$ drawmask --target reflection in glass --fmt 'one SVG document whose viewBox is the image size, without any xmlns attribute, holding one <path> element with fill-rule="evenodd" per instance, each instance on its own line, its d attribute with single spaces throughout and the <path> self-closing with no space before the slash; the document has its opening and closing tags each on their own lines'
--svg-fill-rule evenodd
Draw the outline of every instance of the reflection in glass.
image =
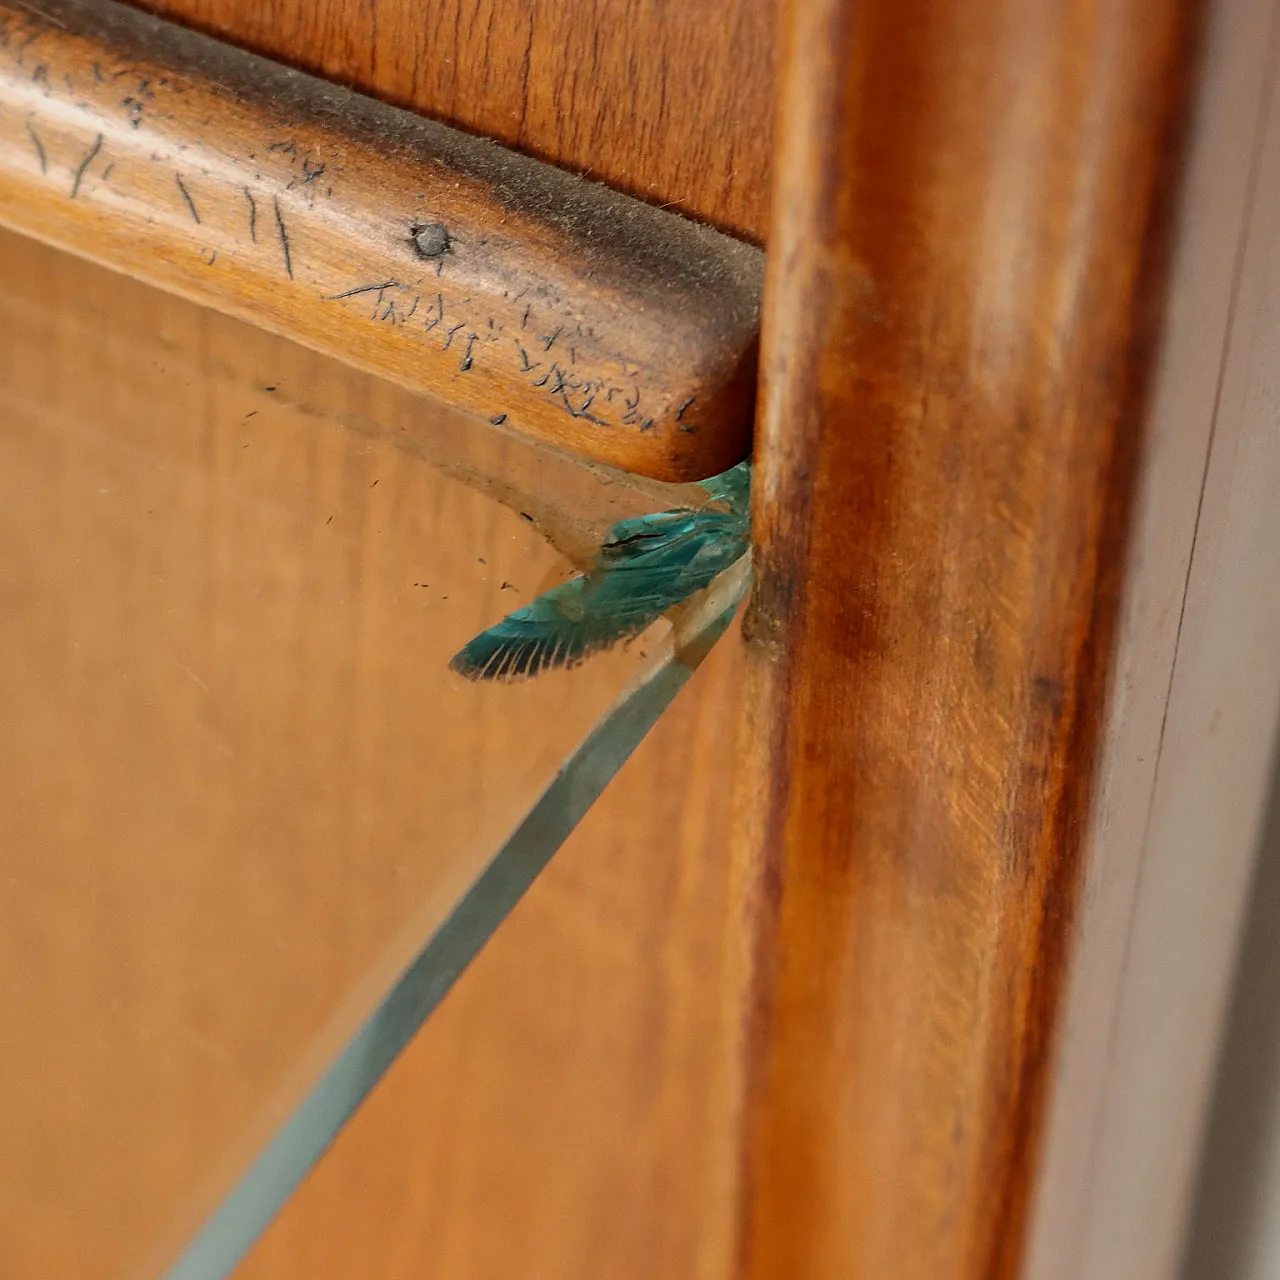
<svg viewBox="0 0 1280 1280">
<path fill-rule="evenodd" d="M 575 666 L 587 656 L 639 635 L 665 613 L 707 587 L 749 550 L 749 461 L 700 485 L 715 506 L 693 505 L 627 518 L 613 525 L 587 572 L 547 591 L 468 642 L 451 661 L 452 669 L 469 678 L 501 680 L 535 675 L 544 670 Z"/>
</svg>

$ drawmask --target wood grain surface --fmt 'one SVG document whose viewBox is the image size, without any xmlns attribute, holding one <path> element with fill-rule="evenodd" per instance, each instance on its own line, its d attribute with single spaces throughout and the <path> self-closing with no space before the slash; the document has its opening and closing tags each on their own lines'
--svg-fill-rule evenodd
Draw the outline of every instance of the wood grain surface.
<svg viewBox="0 0 1280 1280">
<path fill-rule="evenodd" d="M 311 0 L 139 0 L 143 7 L 179 19 L 251 49 L 511 146 L 762 243 L 767 230 L 777 0 L 363 0 L 360 4 L 315 3 Z"/>
<path fill-rule="evenodd" d="M 644 743 L 237 1272 L 237 1280 L 351 1280 L 351 1276 L 454 1280 L 692 1277 L 720 1280 L 731 1272 L 733 1134 L 725 1115 L 720 934 L 723 927 L 732 761 L 741 692 L 741 649 L 734 635 L 707 659 L 670 712 Z M 544 3 L 536 0 L 374 0 L 356 7 L 278 0 L 166 0 L 149 5 L 243 45 L 504 142 L 760 241 L 767 224 L 775 15 L 773 1 Z"/>
<path fill-rule="evenodd" d="M 0 1229 L 5 1273 L 100 1280 L 158 1274 L 284 1120 L 640 665 L 645 642 L 524 685 L 476 684 L 451 674 L 447 661 L 463 642 L 564 566 L 541 536 L 558 502 L 574 508 L 557 537 L 598 539 L 614 518 L 654 507 L 652 489 L 489 428 L 280 339 L 9 233 L 0 233 L 0 784 L 1 1043 L 7 1100 L 0 1108 Z M 676 908 L 640 876 L 648 912 Z M 674 805 L 681 792 L 668 771 L 662 785 Z"/>
<path fill-rule="evenodd" d="M 852 34 L 830 3 L 815 7 L 790 79 L 777 222 L 794 256 L 778 280 L 776 308 L 807 323 L 773 348 L 760 516 L 769 531 L 765 607 L 756 617 L 747 830 L 728 898 L 723 865 L 732 723 L 743 694 L 738 650 L 721 647 L 240 1270 L 243 1278 L 455 1277 L 998 1276 L 1015 1275 L 1058 1006 L 1117 580 L 1167 211 L 1161 177 L 1186 66 L 1186 10 L 1121 0 L 1095 8 L 966 3 L 861 6 Z M 771 5 L 372 0 L 358 6 L 286 0 L 153 0 L 153 7 L 381 97 L 456 122 L 759 239 L 765 233 Z M 741 1058 L 724 1050 L 727 957 L 750 1023 Z M 722 1250 L 734 1230 L 733 1178 L 741 1177 L 739 1262 Z M 716 947 L 725 911 L 732 919 L 725 956 Z M 751 1121 L 731 1134 L 738 1094 Z M 834 157 L 827 189 L 813 178 Z"/>
<path fill-rule="evenodd" d="M 244 1275 L 346 1280 L 351 1276 L 640 1277 L 726 1274 L 716 1242 L 728 1229 L 720 1166 L 732 1163 L 717 1130 L 715 1039 L 730 761 L 740 686 L 740 650 L 725 644 L 705 662 L 688 689 L 347 1131 L 242 1269 Z M 765 231 L 771 114 L 772 4 L 421 4 L 405 0 L 348 6 L 220 0 L 167 7 L 246 45 L 604 178 L 615 185 L 760 239 Z M 193 372 L 193 396 L 208 396 L 230 351 L 226 337 Z M 347 409 L 378 419 L 358 374 L 326 394 Z M 460 736 L 458 753 L 471 757 L 483 744 Z"/>
<path fill-rule="evenodd" d="M 1193 40 L 1193 7 L 1149 0 L 1116 0 L 1088 9 L 1070 3 L 825 1 L 787 5 L 757 444 L 757 595 L 749 626 L 747 757 L 741 781 L 743 908 L 757 963 L 744 974 L 746 1142 L 739 1275 L 800 1280 L 991 1280 L 1018 1275 L 1064 974 L 1117 606 L 1127 515 L 1162 296 L 1162 261 Z"/>
<path fill-rule="evenodd" d="M 761 263 L 759 250 L 590 182 L 110 2 L 91 0 L 13 0 L 0 6 L 0 217 L 7 225 L 227 312 L 581 455 L 667 480 L 700 478 L 732 466 L 749 448 Z"/>
<path fill-rule="evenodd" d="M 723 1241 L 732 1224 L 723 1179 L 733 1157 L 718 1114 L 717 1011 L 731 761 L 741 686 L 740 650 L 731 642 L 713 653 L 663 720 L 284 1212 L 239 1274 L 276 1280 L 350 1280 L 350 1276 L 483 1278 L 725 1276 Z M 515 146 L 760 241 L 767 227 L 775 15 L 772 0 L 588 2 L 367 0 L 359 6 L 292 0 L 196 0 L 152 5 L 242 45 Z M 328 394 L 368 418 L 379 418 L 355 374 Z M 213 382 L 226 347 L 194 375 L 196 391 Z M 459 754 L 477 753 L 482 744 L 460 736 Z"/>
<path fill-rule="evenodd" d="M 733 815 L 729 773 L 738 722 L 743 646 L 734 632 L 704 662 L 681 695 L 237 1270 L 235 1280 L 510 1280 L 701 1278 L 727 1280 L 734 1208 L 725 1174 L 734 1164 L 736 1134 L 724 1123 L 721 1052 L 729 1043 L 719 946 L 726 901 L 726 836 Z"/>
</svg>

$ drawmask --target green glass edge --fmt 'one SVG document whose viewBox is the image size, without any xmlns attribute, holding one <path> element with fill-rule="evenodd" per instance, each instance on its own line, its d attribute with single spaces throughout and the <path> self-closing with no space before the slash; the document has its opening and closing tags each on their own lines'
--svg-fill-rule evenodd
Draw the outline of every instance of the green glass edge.
<svg viewBox="0 0 1280 1280">
<path fill-rule="evenodd" d="M 703 607 L 681 628 L 686 636 L 605 714 L 561 767 L 553 781 L 345 1047 L 162 1276 L 162 1280 L 221 1280 L 230 1274 L 388 1068 L 534 880 L 696 669 L 699 662 L 727 629 L 749 585 L 749 566 L 742 572 L 727 571 L 708 591 Z"/>
</svg>

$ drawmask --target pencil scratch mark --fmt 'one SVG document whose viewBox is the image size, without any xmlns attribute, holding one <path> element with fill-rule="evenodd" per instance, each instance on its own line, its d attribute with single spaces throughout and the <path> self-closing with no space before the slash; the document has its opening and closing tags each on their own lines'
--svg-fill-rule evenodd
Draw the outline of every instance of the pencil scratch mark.
<svg viewBox="0 0 1280 1280">
<path fill-rule="evenodd" d="M 273 195 L 273 205 L 282 249 L 284 264 L 288 277 L 292 280 L 294 276 L 291 260 L 291 253 L 288 236 L 278 198 Z"/>
<path fill-rule="evenodd" d="M 85 173 L 91 163 L 101 150 L 104 140 L 104 135 L 99 131 L 89 151 L 76 170 L 70 194 L 70 199 L 74 200 L 77 196 Z"/>
<path fill-rule="evenodd" d="M 472 355 L 472 350 L 477 339 L 477 335 L 473 333 L 468 335 L 466 348 L 460 366 L 460 371 L 465 372 L 470 370 L 473 362 Z"/>
<path fill-rule="evenodd" d="M 32 45 L 46 33 L 42 31 L 36 30 L 19 46 L 18 52 L 17 65 L 21 66 L 26 52 Z"/>
<path fill-rule="evenodd" d="M 174 175 L 176 184 L 189 211 L 195 223 L 199 225 L 201 221 L 198 211 L 191 196 L 180 175 L 176 171 Z"/>
<path fill-rule="evenodd" d="M 399 286 L 399 281 L 391 280 L 378 284 L 373 284 L 356 287 L 334 295 L 329 295 L 327 300 L 339 300 L 369 292 L 381 292 L 389 288 Z"/>
<path fill-rule="evenodd" d="M 42 142 L 29 119 L 26 125 L 27 131 L 33 143 L 37 153 L 40 165 L 41 175 L 47 175 L 47 157 Z"/>
<path fill-rule="evenodd" d="M 257 243 L 256 224 L 256 202 L 252 193 L 248 187 L 244 186 L 242 190 L 248 202 L 249 208 L 249 231 L 252 243 Z"/>
</svg>

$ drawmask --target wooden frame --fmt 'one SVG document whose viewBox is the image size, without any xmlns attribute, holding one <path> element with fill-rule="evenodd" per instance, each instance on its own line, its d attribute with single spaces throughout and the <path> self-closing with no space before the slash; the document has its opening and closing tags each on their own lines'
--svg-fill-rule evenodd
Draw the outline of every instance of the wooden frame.
<svg viewBox="0 0 1280 1280">
<path fill-rule="evenodd" d="M 1010 1277 L 1019 1274 L 1079 891 L 1146 396 L 1158 343 L 1164 269 L 1197 24 L 1191 6 L 1123 0 L 1085 12 L 1068 3 L 822 3 L 786 5 L 757 447 L 757 593 L 752 614 L 741 856 L 744 910 L 741 1275 L 757 1277 Z"/>
<path fill-rule="evenodd" d="M 571 175 L 105 0 L 8 0 L 0 5 L 0 217 L 6 225 L 204 303 L 587 458 L 666 480 L 702 479 L 742 460 L 749 442 L 762 258 L 751 246 Z"/>
<path fill-rule="evenodd" d="M 1277 165 L 1259 155 L 1276 56 L 1273 0 L 1201 8 L 1169 1 L 795 1 L 782 14 L 784 64 L 757 458 L 758 557 L 728 922 L 700 918 L 720 908 L 716 834 L 725 824 L 723 718 L 744 699 L 733 654 L 716 685 L 626 775 L 583 830 L 575 861 L 492 948 L 354 1131 L 284 1219 L 257 1274 L 286 1275 L 289 1259 L 387 1248 L 409 1275 L 432 1269 L 434 1242 L 413 1245 L 426 1184 L 455 1258 L 488 1246 L 486 1160 L 519 1188 L 523 1242 L 567 1272 L 904 1280 L 908 1277 L 1165 1280 L 1173 1271 L 1275 712 L 1277 609 L 1263 554 L 1278 532 L 1248 473 L 1274 471 L 1273 406 L 1252 367 L 1251 342 L 1266 326 Z M 305 1 L 149 0 L 283 58 L 300 13 L 313 40 L 296 58 L 388 96 L 472 125 L 486 117 L 490 68 L 521 66 L 537 97 L 538 53 L 583 11 L 542 9 L 518 32 L 499 3 L 478 35 L 464 0 L 438 0 L 441 29 L 454 14 L 457 103 L 422 71 L 412 94 L 386 53 L 418 30 L 417 0 L 370 0 L 367 66 L 342 14 L 317 17 Z M 656 136 L 695 140 L 665 157 L 668 186 L 635 180 L 654 200 L 717 217 L 765 165 L 750 155 L 733 181 L 688 182 L 688 155 L 714 151 L 724 138 L 652 86 L 639 105 L 657 124 L 625 156 L 614 132 L 601 170 L 625 187 Z M 678 974 L 668 992 L 618 960 L 603 992 L 581 975 L 612 954 L 595 897 L 607 864 Z M 519 984 L 552 953 L 580 1025 L 536 1065 L 552 1120 L 540 1127 L 511 1096 L 529 1081 L 524 1044 L 538 1000 Z M 586 41 L 568 51 L 562 113 L 587 130 L 633 82 Z M 462 1118 L 447 1132 L 468 1153 L 471 1199 L 428 1136 L 413 1147 L 404 1115 L 444 1096 Z M 400 1233 L 373 1207 L 356 1244 L 337 1240 L 375 1162 L 404 1198 Z M 611 1034 L 661 1024 L 667 996 L 688 1015 L 644 1062 L 617 1054 Z M 613 1186 L 640 1186 L 625 1247 L 554 1209 L 570 1202 L 599 1223 L 617 1211 Z M 649 63 L 672 10 L 641 2 L 625 38 Z M 354 313 L 313 341 L 365 351 L 380 327 Z M 661 886 L 697 868 L 699 899 L 672 926 Z M 580 1119 L 560 1095 L 583 1078 L 609 1081 L 597 1112 Z M 514 1169 L 491 1115 L 516 1116 L 525 1170 Z M 20 116 L 0 118 L 26 176 L 35 155 Z M 449 1082 L 469 1048 L 485 1061 L 461 1097 Z M 724 925 L 724 968 L 708 965 L 708 933 Z M 545 153 L 556 149 L 522 121 L 509 135 Z M 28 230 L 80 241 L 39 214 Z M 440 392 L 419 369 L 387 375 Z M 607 1158 L 586 1148 L 615 1121 Z M 375 253 L 404 253 L 401 227 Z"/>
</svg>

